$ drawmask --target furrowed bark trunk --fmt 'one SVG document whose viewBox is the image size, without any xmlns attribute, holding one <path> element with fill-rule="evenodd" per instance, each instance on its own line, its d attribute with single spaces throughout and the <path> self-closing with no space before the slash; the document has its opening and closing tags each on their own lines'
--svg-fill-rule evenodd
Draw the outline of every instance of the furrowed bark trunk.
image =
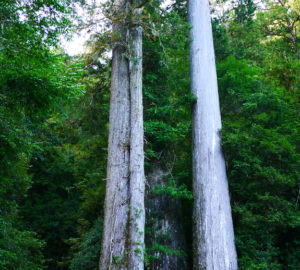
<svg viewBox="0 0 300 270">
<path fill-rule="evenodd" d="M 145 187 L 144 164 L 144 149 L 143 140 L 144 136 L 143 127 L 143 116 L 142 93 L 142 26 L 134 26 L 131 30 L 131 36 L 130 49 L 132 52 L 130 55 L 130 89 L 131 111 L 131 126 L 130 149 L 130 221 L 129 225 L 130 229 L 130 252 L 129 269 L 136 270 L 144 269 L 144 239 L 145 217 L 144 197 Z M 142 10 L 138 9 L 137 8 L 135 16 L 139 16 Z"/>
<path fill-rule="evenodd" d="M 105 207 L 105 213 L 101 260 L 100 265 L 100 270 L 113 269 L 120 269 L 119 264 L 123 259 L 125 253 L 126 233 L 126 229 L 128 221 L 129 189 L 129 168 L 130 120 L 129 83 L 128 65 L 127 60 L 123 55 L 124 50 L 120 47 L 114 48 L 112 66 L 112 86 L 110 106 L 110 120 L 109 135 L 108 156 L 107 177 Z"/>
<path fill-rule="evenodd" d="M 128 0 L 115 0 L 116 14 L 121 17 L 116 19 L 113 26 L 113 30 L 119 37 L 118 42 L 113 50 L 111 91 L 110 110 L 107 177 L 103 236 L 99 270 L 144 270 L 143 256 L 144 252 L 144 224 L 145 220 L 144 199 L 144 188 L 145 184 L 144 173 L 143 128 L 142 85 L 142 29 L 137 25 L 128 22 L 130 6 Z M 139 17 L 140 10 L 134 10 Z"/>
<path fill-rule="evenodd" d="M 113 51 L 110 109 L 108 154 L 107 177 L 106 189 L 104 226 L 102 248 L 100 264 L 100 270 L 113 269 L 124 269 L 123 262 L 125 255 L 127 232 L 129 197 L 129 165 L 130 155 L 129 151 L 130 143 L 130 105 L 129 82 L 129 76 L 128 61 L 124 55 L 127 50 L 122 46 L 116 46 Z M 124 31 L 119 27 L 120 31 Z M 126 33 L 121 34 L 126 36 Z"/>
<path fill-rule="evenodd" d="M 155 247 L 155 245 L 162 245 L 174 251 L 186 251 L 186 245 L 184 231 L 181 222 L 182 221 L 181 214 L 181 203 L 179 199 L 173 198 L 165 194 L 156 194 L 151 191 L 158 185 L 166 186 L 166 177 L 169 173 L 162 169 L 161 164 L 155 164 L 148 175 L 147 180 L 149 187 L 147 194 L 147 219 L 149 219 L 149 227 L 153 230 L 147 244 L 150 249 Z M 149 268 L 151 270 L 187 270 L 188 268 L 187 257 L 183 255 L 182 256 L 175 254 L 169 254 L 159 251 L 151 252 L 152 256 L 156 257 L 151 260 Z"/>
<path fill-rule="evenodd" d="M 194 204 L 194 269 L 204 270 L 233 270 L 237 269 L 237 262 L 235 246 L 229 194 L 224 158 L 222 153 L 220 139 L 221 120 L 220 112 L 215 61 L 210 13 L 208 0 L 189 0 L 189 20 L 192 28 L 190 35 L 192 41 L 190 48 L 191 74 L 191 85 L 192 91 L 197 98 L 193 110 L 193 182 Z"/>
</svg>

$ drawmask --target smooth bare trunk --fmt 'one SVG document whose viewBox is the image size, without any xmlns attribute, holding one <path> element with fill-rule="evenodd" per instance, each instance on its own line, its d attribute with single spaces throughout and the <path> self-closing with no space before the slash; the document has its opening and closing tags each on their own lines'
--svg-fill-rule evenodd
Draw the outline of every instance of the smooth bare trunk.
<svg viewBox="0 0 300 270">
<path fill-rule="evenodd" d="M 220 138 L 221 122 L 214 51 L 210 13 L 208 0 L 189 0 L 189 19 L 191 26 L 191 45 L 190 50 L 191 72 L 191 85 L 192 91 L 198 100 L 194 103 L 193 114 L 193 182 L 194 204 L 194 269 L 199 270 L 237 270 L 237 262 L 235 246 L 229 194 L 224 158 L 222 152 Z"/>
</svg>

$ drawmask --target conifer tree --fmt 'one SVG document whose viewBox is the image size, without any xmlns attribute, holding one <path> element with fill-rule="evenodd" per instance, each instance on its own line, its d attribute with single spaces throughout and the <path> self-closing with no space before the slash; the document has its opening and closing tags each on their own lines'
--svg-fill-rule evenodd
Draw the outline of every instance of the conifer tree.
<svg viewBox="0 0 300 270">
<path fill-rule="evenodd" d="M 193 177 L 194 211 L 194 269 L 209 270 L 216 269 L 229 270 L 233 270 L 237 269 L 237 263 L 229 194 L 226 174 L 225 163 L 221 148 L 220 136 L 221 122 L 218 92 L 212 30 L 208 0 L 191 0 L 189 3 L 189 20 L 192 28 L 190 35 L 192 41 L 190 49 L 191 85 L 192 91 L 196 98 L 193 110 Z"/>
<path fill-rule="evenodd" d="M 142 84 L 142 29 L 139 23 L 141 8 L 141 3 L 132 3 L 126 0 L 115 0 L 113 8 L 114 12 L 113 27 L 113 33 L 116 39 L 113 51 L 111 88 L 109 141 L 108 150 L 107 181 L 105 207 L 104 229 L 100 265 L 100 270 L 113 269 L 143 269 L 144 235 L 145 212 L 144 207 L 144 191 L 145 187 L 144 176 L 143 129 Z"/>
</svg>

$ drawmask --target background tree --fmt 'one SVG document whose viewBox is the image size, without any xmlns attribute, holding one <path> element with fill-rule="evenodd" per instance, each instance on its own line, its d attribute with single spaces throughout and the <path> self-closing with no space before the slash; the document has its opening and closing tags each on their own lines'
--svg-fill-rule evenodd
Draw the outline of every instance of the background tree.
<svg viewBox="0 0 300 270">
<path fill-rule="evenodd" d="M 43 269 L 44 261 L 42 250 L 46 243 L 33 231 L 33 227 L 23 222 L 20 208 L 33 181 L 32 174 L 29 170 L 33 153 L 39 149 L 38 132 L 39 127 L 54 110 L 81 94 L 83 88 L 76 83 L 80 74 L 67 67 L 65 57 L 49 50 L 57 45 L 59 33 L 69 25 L 68 18 L 69 8 L 56 1 L 43 1 L 43 3 L 11 0 L 12 1 L 1 1 L 0 12 L 0 22 L 1 26 L 0 37 L 0 100 L 0 119 L 1 177 L 0 188 L 1 192 L 0 199 L 1 206 L 0 229 L 0 261 L 1 269 Z M 61 18 L 64 14 L 66 19 Z"/>
<path fill-rule="evenodd" d="M 190 218 L 191 214 L 190 207 L 192 196 L 190 190 L 189 178 L 191 174 L 191 169 L 187 164 L 191 154 L 185 150 L 189 149 L 190 137 L 190 107 L 192 98 L 189 91 L 188 68 L 188 32 L 189 28 L 184 18 L 172 9 L 168 12 L 162 9 L 155 2 L 145 8 L 151 15 L 151 21 L 155 24 L 145 27 L 144 48 L 144 78 L 143 82 L 144 86 L 146 153 L 147 197 L 146 195 L 147 208 L 146 243 L 147 259 L 146 264 L 149 269 L 189 269 L 190 261 L 191 235 L 186 232 L 185 228 L 190 228 L 191 222 Z"/>
</svg>

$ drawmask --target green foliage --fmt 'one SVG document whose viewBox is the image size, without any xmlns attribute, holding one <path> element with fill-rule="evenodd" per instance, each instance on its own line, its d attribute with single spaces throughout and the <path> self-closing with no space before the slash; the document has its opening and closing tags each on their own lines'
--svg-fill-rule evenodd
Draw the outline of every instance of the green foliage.
<svg viewBox="0 0 300 270">
<path fill-rule="evenodd" d="M 97 269 L 100 254 L 106 172 L 110 76 L 109 63 L 99 64 L 98 57 L 103 57 L 107 35 L 95 35 L 96 43 L 84 66 L 84 60 L 61 55 L 57 42 L 60 34 L 69 32 L 72 1 L 24 1 L 8 0 L 0 3 L 0 138 L 0 268 L 5 270 L 78 269 Z M 213 28 L 223 125 L 222 136 L 230 187 L 240 270 L 300 269 L 299 156 L 299 120 L 297 115 L 299 94 L 299 3 L 295 1 L 269 1 L 265 3 L 266 10 L 258 10 L 252 0 L 240 0 L 224 17 L 213 20 Z M 146 173 L 158 162 L 169 173 L 164 182 L 148 192 L 149 196 L 160 195 L 170 203 L 183 202 L 183 207 L 178 210 L 188 243 L 186 251 L 170 248 L 169 227 L 164 231 L 150 224 L 153 217 L 148 217 L 147 241 L 152 242 L 147 251 L 146 265 L 158 258 L 153 255 L 158 253 L 192 258 L 191 167 L 191 109 L 194 99 L 189 90 L 189 43 L 185 1 L 177 0 L 165 11 L 159 8 L 159 1 L 148 2 L 143 13 L 144 38 L 143 43 L 143 76 Z M 159 210 L 155 218 L 161 217 Z"/>
<path fill-rule="evenodd" d="M 70 252 L 63 260 L 65 265 L 73 269 L 96 269 L 98 265 L 100 253 L 103 215 L 103 206 L 106 174 L 108 130 L 109 88 L 109 73 L 106 66 L 96 62 L 89 63 L 94 66 L 98 66 L 96 70 L 92 68 L 88 71 L 88 75 L 83 78 L 83 82 L 86 86 L 87 91 L 84 95 L 71 110 L 60 132 L 62 134 L 69 134 L 65 139 L 65 144 L 74 152 L 74 157 L 72 161 L 74 182 L 70 189 L 71 194 L 75 192 L 79 205 L 74 208 L 78 211 L 76 216 L 77 222 L 76 229 L 77 233 L 71 236 L 67 242 L 70 248 Z M 73 228 L 75 222 L 73 219 Z M 99 76 L 98 72 L 101 72 Z"/>
<path fill-rule="evenodd" d="M 17 219 L 10 214 L 9 216 L 4 216 L 4 215 L 0 217 L 0 263 L 1 269 L 6 270 L 38 270 L 43 269 L 44 262 L 42 254 L 42 249 L 44 245 L 43 241 L 37 239 L 37 235 L 35 233 L 18 229 L 15 223 L 11 223 Z"/>
<path fill-rule="evenodd" d="M 173 223 L 180 216 L 184 222 L 184 226 L 191 228 L 191 202 L 192 196 L 191 191 L 191 169 L 189 165 L 191 157 L 190 135 L 191 127 L 191 106 L 194 101 L 189 88 L 189 61 L 188 57 L 189 43 L 188 35 L 189 27 L 184 18 L 174 11 L 167 12 L 155 10 L 151 10 L 155 30 L 150 33 L 145 29 L 146 33 L 143 41 L 144 51 L 143 63 L 144 67 L 143 87 L 144 95 L 144 122 L 146 142 L 145 162 L 146 166 L 146 174 L 154 168 L 157 163 L 169 174 L 164 179 L 164 183 L 158 185 L 148 182 L 149 188 L 147 201 L 154 197 L 159 199 L 162 204 L 160 208 L 148 210 L 146 229 L 146 267 L 150 267 L 164 255 L 168 255 L 172 258 L 180 257 L 180 260 L 185 261 L 187 256 L 184 247 L 174 247 L 167 231 L 162 232 L 161 226 L 166 215 L 170 217 Z M 184 212 L 178 209 L 178 213 L 173 213 L 173 205 L 181 205 L 181 201 L 185 201 Z M 176 0 L 176 8 L 182 16 L 186 13 L 181 2 Z M 171 223 L 168 229 L 174 229 Z M 188 237 L 192 235 L 187 233 Z"/>
<path fill-rule="evenodd" d="M 232 200 L 236 239 L 239 258 L 240 269 L 298 269 L 300 265 L 299 256 L 299 233 L 299 152 L 297 148 L 299 144 L 299 120 L 297 116 L 297 98 L 299 94 L 296 89 L 299 88 L 298 31 L 299 18 L 295 17 L 295 11 L 299 8 L 295 1 L 285 1 L 279 2 L 271 1 L 267 3 L 268 10 L 259 12 L 250 20 L 245 16 L 237 20 L 229 18 L 228 24 L 223 26 L 222 36 L 227 36 L 226 46 L 215 42 L 218 61 L 218 75 L 223 125 L 222 136 L 228 172 Z M 297 38 L 292 42 L 293 35 Z M 245 11 L 243 5 L 240 10 Z"/>
<path fill-rule="evenodd" d="M 181 154 L 180 148 L 187 147 L 191 123 L 190 120 L 190 108 L 193 101 L 193 98 L 189 90 L 189 86 L 188 41 L 188 34 L 189 26 L 174 12 L 160 14 L 164 20 L 164 24 L 158 27 L 159 39 L 154 35 L 147 35 L 144 39 L 144 76 L 143 80 L 144 102 L 145 111 L 144 115 L 145 123 L 145 134 L 147 139 L 146 150 L 150 155 L 154 156 L 153 153 L 156 153 L 156 160 L 163 154 L 168 155 L 171 149 L 177 149 L 176 153 Z M 176 68 L 180 66 L 180 69 Z"/>
<path fill-rule="evenodd" d="M 178 187 L 173 184 L 169 184 L 165 186 L 161 185 L 156 185 L 152 191 L 155 194 L 166 194 L 172 197 L 177 198 L 182 198 L 191 200 L 193 198 L 192 194 L 187 188 L 185 185 L 181 185 Z"/>
<path fill-rule="evenodd" d="M 236 21 L 239 23 L 251 23 L 253 17 L 256 10 L 256 6 L 252 0 L 239 0 L 234 10 L 236 18 Z"/>
<path fill-rule="evenodd" d="M 78 68 L 78 64 L 68 64 L 66 57 L 54 53 L 50 48 L 56 46 L 60 32 L 68 26 L 68 9 L 66 2 L 56 1 L 20 1 L 10 0 L 1 2 L 0 9 L 0 22 L 1 26 L 0 37 L 0 154 L 1 161 L 0 166 L 0 224 L 0 248 L 1 252 L 0 259 L 1 269 L 16 269 L 33 270 L 44 269 L 44 261 L 43 250 L 45 245 L 44 241 L 39 240 L 42 236 L 32 232 L 33 227 L 22 220 L 22 214 L 20 210 L 20 206 L 28 195 L 28 191 L 37 177 L 30 172 L 32 154 L 42 150 L 43 144 L 38 137 L 40 127 L 45 120 L 53 110 L 61 107 L 82 94 L 83 88 L 78 82 L 81 73 Z"/>
<path fill-rule="evenodd" d="M 100 242 L 102 238 L 103 220 L 100 218 L 98 218 L 92 228 L 88 232 L 84 234 L 81 240 L 79 245 L 78 250 L 75 254 L 70 267 L 71 270 L 83 270 L 81 269 L 92 270 L 97 269 L 99 261 L 100 250 L 101 244 Z"/>
<path fill-rule="evenodd" d="M 186 256 L 186 254 L 181 250 L 175 250 L 168 247 L 168 246 L 156 244 L 157 245 L 154 245 L 151 249 L 150 248 L 148 252 L 154 253 L 156 252 L 163 253 L 171 255 L 182 256 Z"/>
<path fill-rule="evenodd" d="M 298 132 L 299 125 L 294 103 L 288 98 L 280 87 L 266 83 L 261 69 L 254 66 L 249 66 L 246 62 L 237 60 L 231 57 L 220 63 L 218 71 L 223 117 L 223 128 L 222 132 L 223 142 L 231 188 L 236 235 L 241 269 L 281 269 L 281 264 L 289 266 L 289 262 L 286 258 L 286 245 L 293 246 L 293 254 L 298 254 L 300 246 L 295 245 L 292 235 L 299 235 L 299 211 L 297 199 L 298 195 L 299 155 L 295 146 L 299 143 Z M 299 260 L 296 265 L 299 266 Z"/>
<path fill-rule="evenodd" d="M 47 260 L 48 269 L 68 269 L 70 264 L 80 268 L 81 260 L 85 261 L 92 257 L 84 252 L 86 247 L 80 244 L 86 236 L 95 220 L 99 215 L 99 209 L 103 208 L 103 204 L 105 181 L 106 154 L 107 128 L 102 128 L 107 124 L 108 112 L 108 106 L 104 105 L 101 113 L 96 112 L 103 104 L 108 104 L 107 77 L 106 68 L 99 64 L 99 69 L 103 70 L 102 76 L 95 76 L 92 70 L 82 78 L 82 82 L 86 87 L 85 95 L 74 102 L 74 106 L 67 106 L 47 120 L 36 135 L 39 141 L 39 148 L 34 151 L 31 158 L 31 167 L 30 172 L 33 176 L 33 184 L 22 208 L 22 214 L 25 220 L 47 243 L 44 254 Z M 76 252 L 76 261 L 70 256 Z M 90 262 L 91 268 L 96 259 Z M 100 245 L 96 248 L 100 249 Z"/>
</svg>

